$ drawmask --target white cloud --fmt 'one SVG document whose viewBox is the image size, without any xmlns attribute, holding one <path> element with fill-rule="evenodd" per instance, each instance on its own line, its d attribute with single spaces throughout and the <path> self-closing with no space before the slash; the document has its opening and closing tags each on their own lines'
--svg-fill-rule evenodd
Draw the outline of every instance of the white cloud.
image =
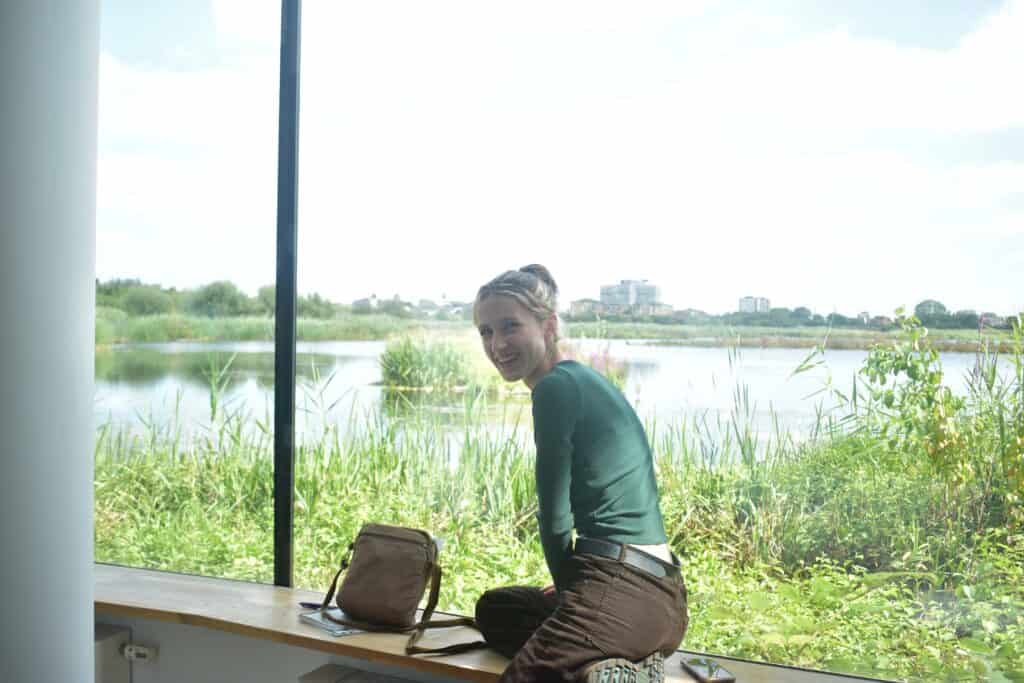
<svg viewBox="0 0 1024 683">
<path fill-rule="evenodd" d="M 906 153 L 897 145 L 865 144 L 872 130 L 926 130 L 938 135 L 1024 126 L 1024 94 L 1012 84 L 1024 65 L 1024 2 L 1009 3 L 951 50 L 926 50 L 834 32 L 786 39 L 786 19 L 751 13 L 688 44 L 675 32 L 708 8 L 704 3 L 527 3 L 340 3 L 304 2 L 300 193 L 300 287 L 345 300 L 368 294 L 465 298 L 499 269 L 541 259 L 553 268 L 568 299 L 596 295 L 597 284 L 629 276 L 658 280 L 671 304 L 724 310 L 745 293 L 767 293 L 783 306 L 889 309 L 934 282 L 940 296 L 976 299 L 1015 286 L 1006 270 L 979 268 L 980 283 L 957 277 L 958 243 L 974 235 L 1019 236 L 1021 215 L 999 207 L 1024 184 L 1024 162 L 938 164 Z M 135 69 L 104 57 L 101 70 L 100 275 L 132 267 L 172 275 L 175 260 L 186 262 L 196 280 L 231 277 L 254 289 L 272 260 L 276 158 L 277 4 L 216 0 L 213 15 L 226 56 L 220 68 L 197 74 Z M 140 228 L 172 239 L 149 253 L 130 253 L 131 241 L 112 238 Z M 729 43 L 753 28 L 777 33 L 777 41 Z M 239 245 L 270 256 L 246 258 Z M 963 307 L 997 307 L 970 299 Z M 925 263 L 905 257 L 928 252 Z"/>
</svg>

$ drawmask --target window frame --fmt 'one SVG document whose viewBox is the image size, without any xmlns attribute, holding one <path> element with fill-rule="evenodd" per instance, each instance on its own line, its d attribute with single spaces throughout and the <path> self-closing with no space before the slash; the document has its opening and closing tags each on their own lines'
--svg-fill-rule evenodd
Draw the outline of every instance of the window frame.
<svg viewBox="0 0 1024 683">
<path fill-rule="evenodd" d="M 274 380 L 274 466 L 273 470 L 274 530 L 274 585 L 292 587 L 294 567 L 294 502 L 296 342 L 297 230 L 298 162 L 301 0 L 282 0 L 279 77 L 278 164 L 275 297 Z"/>
</svg>

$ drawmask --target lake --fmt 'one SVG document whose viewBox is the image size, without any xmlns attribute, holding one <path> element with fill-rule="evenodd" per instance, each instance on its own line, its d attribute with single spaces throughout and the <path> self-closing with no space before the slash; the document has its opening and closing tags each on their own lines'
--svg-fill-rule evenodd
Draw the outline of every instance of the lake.
<svg viewBox="0 0 1024 683">
<path fill-rule="evenodd" d="M 856 350 L 826 351 L 825 365 L 794 375 L 808 349 L 736 349 L 654 345 L 633 340 L 583 340 L 582 351 L 591 352 L 606 348 L 612 357 L 626 363 L 628 373 L 624 391 L 643 420 L 656 420 L 659 425 L 697 418 L 713 427 L 738 411 L 759 435 L 771 432 L 773 423 L 798 436 L 815 422 L 816 408 L 833 406 L 827 393 L 819 393 L 831 376 L 832 385 L 846 392 L 868 352 Z M 216 408 L 223 414 L 241 414 L 271 429 L 273 424 L 273 344 L 269 342 L 232 342 L 224 343 L 171 343 L 119 345 L 96 354 L 95 422 L 141 431 L 145 424 L 178 426 L 185 434 L 206 430 L 211 422 L 211 386 L 216 384 Z M 320 433 L 326 424 L 334 424 L 342 432 L 367 424 L 365 417 L 381 413 L 387 418 L 401 418 L 403 403 L 419 403 L 422 396 L 397 400 L 381 386 L 378 359 L 385 346 L 385 341 L 344 341 L 340 342 L 302 342 L 297 345 L 296 438 Z M 972 353 L 943 353 L 944 381 L 958 391 L 963 391 L 967 374 L 977 361 Z M 511 398 L 492 408 L 495 416 L 524 411 L 528 405 L 525 396 Z M 432 410 L 439 415 L 459 413 L 462 409 L 458 398 L 447 402 L 431 398 Z M 233 357 L 227 372 L 218 380 L 218 371 Z"/>
</svg>

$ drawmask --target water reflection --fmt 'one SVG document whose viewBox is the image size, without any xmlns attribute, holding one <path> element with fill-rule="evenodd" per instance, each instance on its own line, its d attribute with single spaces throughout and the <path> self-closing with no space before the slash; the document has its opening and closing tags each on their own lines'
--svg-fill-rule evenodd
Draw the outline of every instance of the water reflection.
<svg viewBox="0 0 1024 683">
<path fill-rule="evenodd" d="M 182 352 L 154 347 L 117 347 L 97 352 L 95 358 L 95 379 L 106 384 L 123 384 L 137 386 L 156 386 L 165 379 L 172 378 L 181 383 L 207 389 L 223 375 L 228 386 L 251 380 L 263 388 L 273 389 L 275 371 L 273 354 L 262 351 L 248 351 L 225 349 L 206 349 L 189 352 Z M 306 353 L 296 355 L 296 379 L 312 380 L 318 375 L 323 376 L 333 369 L 345 364 L 349 359 L 321 353 Z"/>
<path fill-rule="evenodd" d="M 643 420 L 660 424 L 699 419 L 709 431 L 718 432 L 723 424 L 739 421 L 757 436 L 771 434 L 777 426 L 798 436 L 814 426 L 818 412 L 831 408 L 829 394 L 818 393 L 828 382 L 847 391 L 867 354 L 863 351 L 838 350 L 826 352 L 827 365 L 795 376 L 793 371 L 807 354 L 806 349 L 747 349 L 737 352 L 724 349 L 652 345 L 621 340 L 590 340 L 585 350 L 606 351 L 628 368 L 624 390 Z M 274 374 L 273 344 L 268 342 L 198 343 L 124 345 L 96 353 L 96 422 L 131 427 L 175 421 L 186 433 L 209 425 L 214 408 L 272 425 Z M 528 392 L 481 395 L 471 392 L 397 391 L 380 385 L 379 357 L 386 342 L 305 342 L 297 345 L 296 436 L 323 434 L 325 426 L 343 432 L 362 429 L 376 421 L 431 420 L 440 426 L 460 424 L 466 414 L 489 426 L 530 423 Z M 966 376 L 976 359 L 972 353 L 942 353 L 946 383 L 962 393 Z"/>
</svg>

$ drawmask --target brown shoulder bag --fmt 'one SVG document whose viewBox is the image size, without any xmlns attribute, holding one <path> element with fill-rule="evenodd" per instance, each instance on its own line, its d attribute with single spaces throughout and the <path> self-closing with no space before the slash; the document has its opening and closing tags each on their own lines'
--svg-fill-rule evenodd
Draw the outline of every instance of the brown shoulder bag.
<svg viewBox="0 0 1024 683">
<path fill-rule="evenodd" d="M 426 628 L 456 626 L 475 626 L 474 619 L 467 617 L 439 620 L 431 620 L 439 595 L 442 572 L 438 559 L 438 546 L 430 533 L 419 529 L 371 523 L 363 526 L 349 549 L 349 555 L 342 562 L 321 605 L 324 617 L 332 621 L 365 631 L 411 633 L 405 649 L 407 654 L 431 653 L 438 654 L 452 654 L 482 647 L 483 643 L 468 643 L 433 649 L 415 647 Z M 420 621 L 415 621 L 416 611 L 429 582 L 430 593 Z M 336 594 L 337 605 L 346 616 L 342 619 L 333 617 L 326 611 Z M 339 588 L 338 580 L 342 572 L 346 572 Z"/>
</svg>

